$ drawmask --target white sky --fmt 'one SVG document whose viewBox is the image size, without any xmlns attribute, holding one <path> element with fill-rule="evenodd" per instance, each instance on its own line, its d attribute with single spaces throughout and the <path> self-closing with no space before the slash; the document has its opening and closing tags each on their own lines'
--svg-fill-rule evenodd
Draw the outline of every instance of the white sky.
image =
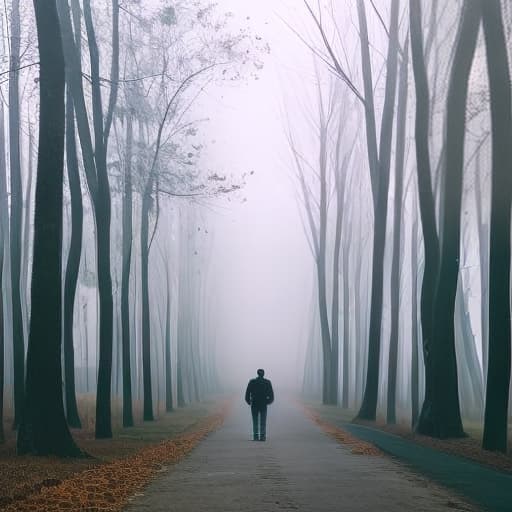
<svg viewBox="0 0 512 512">
<path fill-rule="evenodd" d="M 239 19 L 250 15 L 254 33 L 262 36 L 271 46 L 271 54 L 265 58 L 265 65 L 259 80 L 207 93 L 210 122 L 207 129 L 215 141 L 206 153 L 206 158 L 226 172 L 255 171 L 242 194 L 248 201 L 225 203 L 230 206 L 209 220 L 215 223 L 215 245 L 213 255 L 215 306 L 218 313 L 218 366 L 231 383 L 242 385 L 261 367 L 265 368 L 270 379 L 282 385 L 294 385 L 300 381 L 303 366 L 298 363 L 307 330 L 307 313 L 311 298 L 312 274 L 312 259 L 304 236 L 288 165 L 289 157 L 282 116 L 285 90 L 294 90 L 289 81 L 297 80 L 304 71 L 304 61 L 311 62 L 308 51 L 278 17 L 289 15 L 291 2 L 221 0 L 219 10 L 231 10 Z"/>
</svg>

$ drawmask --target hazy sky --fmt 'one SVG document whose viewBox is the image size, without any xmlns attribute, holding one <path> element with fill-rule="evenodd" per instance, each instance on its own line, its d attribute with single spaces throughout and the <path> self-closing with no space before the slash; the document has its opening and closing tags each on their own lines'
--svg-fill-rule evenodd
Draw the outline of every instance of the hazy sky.
<svg viewBox="0 0 512 512">
<path fill-rule="evenodd" d="M 213 254 L 213 291 L 218 324 L 219 368 L 235 383 L 242 383 L 255 374 L 257 367 L 265 367 L 270 378 L 281 384 L 295 385 L 302 375 L 302 362 L 298 363 L 305 340 L 312 285 L 312 260 L 302 228 L 289 166 L 289 152 L 284 134 L 283 106 L 291 100 L 283 95 L 286 90 L 294 90 L 293 83 L 306 73 L 311 73 L 309 52 L 278 16 L 290 18 L 290 2 L 220 0 L 219 8 L 233 11 L 238 19 L 249 17 L 254 32 L 267 40 L 271 48 L 259 80 L 233 87 L 210 90 L 205 97 L 211 120 L 207 129 L 214 141 L 205 154 L 213 168 L 216 164 L 224 171 L 254 171 L 242 195 L 247 201 L 226 203 L 210 220 L 215 226 L 215 242 Z"/>
</svg>

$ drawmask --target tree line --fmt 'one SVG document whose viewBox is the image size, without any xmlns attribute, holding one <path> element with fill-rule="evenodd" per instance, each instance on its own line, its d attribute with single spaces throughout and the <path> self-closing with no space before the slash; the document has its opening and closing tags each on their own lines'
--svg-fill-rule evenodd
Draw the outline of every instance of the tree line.
<svg viewBox="0 0 512 512">
<path fill-rule="evenodd" d="M 163 3 L 149 7 L 137 1 L 34 1 L 32 6 L 12 0 L 1 24 L 8 71 L 2 75 L 0 110 L 0 263 L 2 286 L 0 309 L 0 433 L 3 440 L 4 385 L 13 390 L 13 427 L 17 429 L 18 453 L 81 455 L 68 428 L 82 426 L 77 393 L 95 393 L 95 438 L 112 438 L 114 400 L 120 397 L 123 427 L 133 426 L 138 411 L 133 404 L 142 403 L 142 420 L 151 421 L 162 411 L 200 399 L 220 387 L 215 371 L 212 337 L 206 333 L 211 319 L 202 295 L 209 278 L 207 261 L 211 243 L 202 205 L 235 194 L 244 185 L 246 174 L 234 176 L 221 169 L 210 169 L 201 157 L 207 142 L 200 129 L 205 122 L 192 107 L 204 90 L 212 85 L 254 78 L 269 47 L 245 26 L 233 28 L 231 14 L 206 1 Z M 11 363 L 4 375 L 4 352 Z"/>
<path fill-rule="evenodd" d="M 510 397 L 511 338 L 510 333 L 510 217 L 512 182 L 510 52 L 512 48 L 510 5 L 498 0 L 425 1 L 357 1 L 348 9 L 302 0 L 310 22 L 306 31 L 290 26 L 313 57 L 316 71 L 308 105 L 302 114 L 314 131 L 314 142 L 309 152 L 304 149 L 298 131 L 288 126 L 287 132 L 303 219 L 316 268 L 316 298 L 312 306 L 312 322 L 304 378 L 304 391 L 321 394 L 323 402 L 358 409 L 358 419 L 373 420 L 381 413 L 391 425 L 408 414 L 412 427 L 421 434 L 442 438 L 465 436 L 462 416 L 483 422 L 483 448 L 506 452 Z"/>
</svg>

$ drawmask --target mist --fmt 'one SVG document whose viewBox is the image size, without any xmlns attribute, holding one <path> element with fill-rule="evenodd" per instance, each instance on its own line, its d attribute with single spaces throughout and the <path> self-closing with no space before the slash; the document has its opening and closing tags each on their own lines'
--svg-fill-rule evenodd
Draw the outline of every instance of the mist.
<svg viewBox="0 0 512 512">
<path fill-rule="evenodd" d="M 190 450 L 214 430 L 244 472 L 243 459 L 267 468 L 270 451 L 257 454 L 242 443 L 244 399 L 251 408 L 254 441 L 267 441 L 267 407 L 284 447 L 271 452 L 295 486 L 303 476 L 291 475 L 302 438 L 314 473 L 327 461 L 343 473 L 348 462 L 331 459 L 335 441 L 364 457 L 393 452 L 389 435 L 509 471 L 512 402 L 510 296 L 512 176 L 512 90 L 509 71 L 512 54 L 512 6 L 500 0 L 280 0 L 174 0 L 65 0 L 24 2 L 9 0 L 0 7 L 0 427 L 0 440 L 7 453 L 81 458 L 89 450 L 80 443 L 131 437 L 132 428 L 141 429 L 140 440 L 174 441 L 191 430 Z M 486 489 L 440 482 L 487 508 Z M 324 492 L 337 505 L 333 489 Z M 362 472 L 372 464 L 363 458 Z"/>
</svg>

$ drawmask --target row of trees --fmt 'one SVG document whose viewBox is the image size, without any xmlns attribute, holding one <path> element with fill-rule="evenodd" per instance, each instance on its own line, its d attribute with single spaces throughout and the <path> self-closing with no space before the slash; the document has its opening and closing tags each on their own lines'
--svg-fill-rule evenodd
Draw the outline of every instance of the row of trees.
<svg viewBox="0 0 512 512">
<path fill-rule="evenodd" d="M 230 33 L 231 13 L 221 13 L 212 2 L 174 2 L 150 7 L 134 0 L 130 2 L 77 0 L 50 2 L 35 1 L 35 19 L 29 6 L 13 0 L 2 24 L 9 62 L 8 79 L 1 86 L 8 88 L 8 134 L 4 133 L 4 96 L 0 105 L 0 203 L 2 222 L 0 249 L 3 287 L 0 321 L 0 353 L 14 362 L 4 377 L 2 368 L 0 396 L 4 396 L 4 382 L 13 386 L 14 424 L 17 429 L 19 453 L 74 455 L 79 454 L 67 426 L 81 427 L 77 390 L 96 392 L 95 438 L 112 437 L 112 392 L 122 394 L 122 424 L 127 427 L 134 425 L 134 398 L 141 397 L 144 421 L 155 418 L 155 402 L 164 401 L 166 412 L 202 397 L 217 387 L 210 342 L 206 333 L 209 317 L 201 292 L 208 279 L 206 259 L 211 242 L 204 224 L 201 202 L 238 192 L 245 178 L 230 178 L 220 170 L 208 169 L 200 157 L 205 144 L 199 128 L 206 120 L 195 117 L 192 106 L 203 90 L 213 82 L 235 82 L 252 75 L 262 66 L 258 57 L 269 49 L 243 26 Z M 30 221 L 33 211 L 32 164 L 36 149 L 38 156 L 34 225 Z M 32 121 L 39 117 L 39 145 L 34 144 Z M 37 25 L 38 43 L 31 36 L 34 21 Z"/>
<path fill-rule="evenodd" d="M 314 29 L 309 38 L 299 35 L 316 59 L 317 107 L 308 119 L 315 128 L 316 160 L 310 159 L 290 128 L 288 132 L 298 187 L 317 274 L 317 298 L 312 320 L 318 315 L 322 352 L 322 395 L 324 403 L 340 404 L 359 408 L 358 418 L 375 421 L 380 403 L 390 424 L 397 422 L 397 408 L 410 411 L 413 427 L 420 433 L 440 438 L 465 436 L 460 412 L 484 421 L 483 448 L 506 452 L 511 358 L 510 317 L 510 230 L 512 141 L 510 62 L 510 9 L 507 3 L 494 0 L 371 2 L 356 0 L 357 44 L 350 38 L 352 13 L 303 2 Z M 307 365 L 305 388 L 310 391 L 317 383 L 314 370 Z M 477 344 L 474 331 L 481 331 Z M 472 282 L 478 292 L 471 295 Z"/>
</svg>

